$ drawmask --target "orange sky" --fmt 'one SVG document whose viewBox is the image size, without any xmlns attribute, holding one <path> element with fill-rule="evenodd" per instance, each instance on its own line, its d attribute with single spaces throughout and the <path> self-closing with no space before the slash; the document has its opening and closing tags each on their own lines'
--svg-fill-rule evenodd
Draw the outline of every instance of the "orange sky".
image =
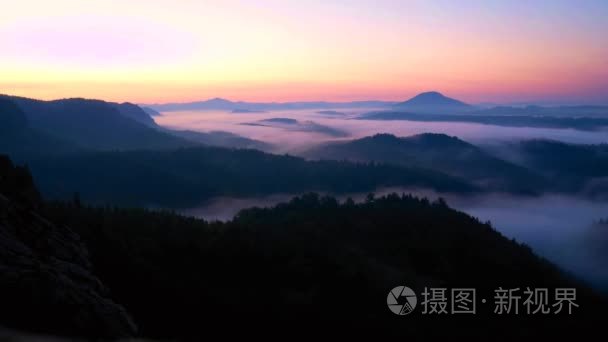
<svg viewBox="0 0 608 342">
<path fill-rule="evenodd" d="M 189 101 L 215 97 L 255 101 L 327 100 L 339 101 L 373 99 L 401 100 L 421 91 L 437 90 L 470 102 L 552 101 L 557 102 L 608 102 L 608 15 L 608 2 L 599 0 L 514 2 L 510 1 L 382 1 L 301 1 L 89 0 L 22 0 L 9 3 L 10 11 L 0 11 L 0 92 L 38 98 L 85 97 L 144 103 Z"/>
</svg>

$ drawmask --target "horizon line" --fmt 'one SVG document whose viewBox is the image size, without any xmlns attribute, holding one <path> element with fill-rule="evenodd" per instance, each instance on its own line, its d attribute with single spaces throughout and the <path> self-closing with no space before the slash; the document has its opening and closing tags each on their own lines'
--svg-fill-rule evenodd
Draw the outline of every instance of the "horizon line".
<svg viewBox="0 0 608 342">
<path fill-rule="evenodd" d="M 47 99 L 29 96 L 17 95 L 6 93 L 0 93 L 0 96 L 21 98 L 47 102 L 66 100 L 76 100 L 76 99 L 108 102 L 117 103 L 129 103 L 141 106 L 154 106 L 171 105 L 188 104 L 204 102 L 215 100 L 227 101 L 233 103 L 277 104 L 304 103 L 339 103 L 344 104 L 366 102 L 383 102 L 387 104 L 394 104 L 407 101 L 416 96 L 421 94 L 435 92 L 449 98 L 455 99 L 473 106 L 512 106 L 516 107 L 525 106 L 539 106 L 548 107 L 571 106 L 608 106 L 608 100 L 602 102 L 598 101 L 571 101 L 546 100 L 542 99 L 529 101 L 508 101 L 504 102 L 498 101 L 466 102 L 450 96 L 438 91 L 424 91 L 410 97 L 399 100 L 390 100 L 374 98 L 359 100 L 343 101 L 325 100 L 327 99 L 311 100 L 274 101 L 260 101 L 236 100 L 229 97 L 214 96 L 203 98 L 179 101 L 157 102 L 119 101 L 108 100 L 98 97 L 78 96 L 60 97 Z"/>
</svg>

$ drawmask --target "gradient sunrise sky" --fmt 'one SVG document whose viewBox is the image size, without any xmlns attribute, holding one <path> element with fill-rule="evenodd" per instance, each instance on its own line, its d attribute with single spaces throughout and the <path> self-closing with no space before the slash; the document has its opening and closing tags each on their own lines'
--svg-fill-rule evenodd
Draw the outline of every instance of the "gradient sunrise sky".
<svg viewBox="0 0 608 342">
<path fill-rule="evenodd" d="M 144 103 L 189 101 L 215 97 L 254 101 L 330 100 L 337 101 L 373 99 L 402 100 L 421 91 L 437 90 L 472 103 L 537 101 L 563 103 L 608 103 L 608 0 L 550 1 L 546 0 L 506 1 L 480 0 L 476 1 L 304 0 L 253 1 L 167 0 L 0 0 L 0 93 L 47 99 L 70 97 L 84 97 Z"/>
</svg>

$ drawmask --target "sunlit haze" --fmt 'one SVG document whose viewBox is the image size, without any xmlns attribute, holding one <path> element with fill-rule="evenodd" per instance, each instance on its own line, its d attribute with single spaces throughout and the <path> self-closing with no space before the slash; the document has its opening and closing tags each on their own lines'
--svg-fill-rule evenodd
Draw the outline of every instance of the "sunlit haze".
<svg viewBox="0 0 608 342">
<path fill-rule="evenodd" d="M 372 99 L 401 100 L 425 90 L 437 90 L 471 103 L 489 102 L 608 103 L 608 2 L 602 0 L 564 1 L 303 1 L 87 0 L 1 0 L 10 10 L 0 11 L 0 93 L 48 99 L 78 96 L 116 101 L 147 103 L 191 101 L 218 96 L 236 100 L 261 101 L 323 100 L 340 101 Z"/>
</svg>

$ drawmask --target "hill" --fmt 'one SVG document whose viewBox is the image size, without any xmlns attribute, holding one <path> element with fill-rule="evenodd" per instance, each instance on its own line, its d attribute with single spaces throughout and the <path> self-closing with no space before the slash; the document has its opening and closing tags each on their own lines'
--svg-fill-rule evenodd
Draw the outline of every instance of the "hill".
<svg viewBox="0 0 608 342">
<path fill-rule="evenodd" d="M 260 112 L 276 110 L 293 110 L 316 109 L 358 108 L 377 108 L 390 107 L 395 102 L 379 101 L 364 101 L 342 102 L 308 101 L 310 102 L 254 102 L 232 101 L 220 98 L 214 98 L 208 100 L 183 103 L 147 104 L 145 106 L 161 112 L 180 111 L 213 110 L 217 110 L 230 111 L 234 113 L 243 113 Z"/>
<path fill-rule="evenodd" d="M 544 189 L 546 185 L 544 180 L 533 172 L 521 166 L 496 158 L 477 147 L 460 139 L 442 134 L 433 134 L 428 133 L 401 138 L 388 134 L 380 134 L 370 137 L 344 142 L 332 143 L 319 146 L 303 153 L 305 157 L 309 158 L 329 160 L 345 160 L 363 162 L 379 162 L 428 169 L 473 181 L 485 189 L 521 193 L 536 193 Z"/>
<path fill-rule="evenodd" d="M 273 145 L 265 142 L 244 137 L 230 132 L 220 131 L 215 131 L 203 132 L 187 130 L 166 130 L 171 134 L 184 139 L 204 145 L 231 148 L 237 148 L 254 149 L 262 151 L 270 151 L 274 149 Z"/>
<path fill-rule="evenodd" d="M 430 92 L 425 92 L 417 95 L 406 101 L 395 104 L 393 107 L 398 109 L 415 113 L 447 114 L 472 110 L 473 107 L 465 103 L 455 99 L 447 97 L 438 92 L 432 91 Z"/>
<path fill-rule="evenodd" d="M 499 340 L 514 340 L 519 336 L 536 337 L 558 336 L 575 331 L 602 330 L 600 314 L 607 306 L 603 299 L 562 273 L 553 265 L 538 257 L 527 247 L 504 237 L 490 226 L 450 208 L 443 201 L 433 202 L 405 195 L 391 195 L 379 198 L 369 197 L 364 203 L 338 202 L 334 198 L 308 194 L 268 209 L 243 210 L 232 222 L 212 223 L 163 212 L 153 212 L 140 209 L 82 208 L 69 203 L 50 204 L 45 211 L 49 218 L 62 224 L 83 228 L 78 231 L 91 250 L 94 264 L 117 298 L 132 313 L 144 336 L 165 339 L 195 339 L 217 333 L 223 336 L 238 336 L 272 328 L 272 335 L 303 329 L 300 336 L 322 332 L 355 337 L 367 332 L 376 336 L 397 336 L 429 340 L 477 336 Z M 526 297 L 521 291 L 519 315 L 494 315 L 494 290 L 500 287 L 524 290 L 526 286 L 550 289 L 549 303 L 553 303 L 554 288 L 577 288 L 575 314 L 529 315 L 522 304 Z M 422 315 L 424 287 L 448 289 L 461 287 L 476 288 L 478 310 L 475 315 Z M 397 285 L 409 285 L 418 295 L 418 307 L 407 317 L 393 315 L 386 306 L 386 296 Z M 233 330 L 235 313 L 248 318 Z"/>
<path fill-rule="evenodd" d="M 149 113 L 136 105 L 129 103 L 121 104 L 97 100 L 79 99 L 68 99 L 52 101 L 43 101 L 12 96 L 0 95 L 0 101 L 11 101 L 23 112 L 30 128 L 40 134 L 45 135 L 47 140 L 52 139 L 76 146 L 82 149 L 97 150 L 169 149 L 196 146 L 200 144 L 236 148 L 250 148 L 271 149 L 269 145 L 262 142 L 225 132 L 208 132 L 178 131 L 164 128 L 157 125 Z M 6 142 L 16 146 L 20 145 L 22 138 L 12 141 L 6 138 Z M 45 149 L 43 144 L 37 144 L 40 148 L 39 153 L 53 152 Z M 0 124 L 9 119 L 1 115 Z M 2 152 L 14 152 L 9 149 Z"/>
<path fill-rule="evenodd" d="M 32 158 L 73 153 L 81 150 L 78 146 L 38 130 L 31 128 L 28 119 L 21 109 L 12 101 L 0 98 L 0 153 L 10 154 L 14 158 L 20 161 L 26 161 Z"/>
<path fill-rule="evenodd" d="M 349 133 L 343 130 L 308 120 L 302 121 L 290 118 L 282 118 L 272 118 L 264 119 L 253 122 L 240 123 L 241 125 L 273 127 L 291 131 L 308 132 L 326 135 L 332 137 L 345 137 L 349 135 Z"/>
<path fill-rule="evenodd" d="M 587 145 L 571 144 L 548 140 L 529 140 L 507 145 L 496 148 L 496 153 L 513 162 L 527 167 L 546 177 L 562 191 L 573 192 L 599 199 L 608 199 L 608 145 L 604 144 L 598 145 Z"/>
<path fill-rule="evenodd" d="M 134 151 L 89 153 L 70 156 L 30 160 L 28 163 L 43 193 L 52 199 L 68 199 L 78 192 L 85 202 L 148 206 L 177 207 L 196 206 L 213 197 L 226 196 L 252 196 L 283 193 L 289 194 L 307 192 L 313 190 L 340 193 L 372 191 L 379 187 L 401 186 L 433 189 L 439 191 L 467 193 L 477 191 L 476 187 L 463 180 L 440 173 L 418 168 L 377 164 L 361 164 L 333 161 L 314 162 L 295 157 L 274 155 L 252 150 L 235 150 L 207 147 L 200 147 L 171 151 Z"/>
<path fill-rule="evenodd" d="M 604 130 L 608 125 L 608 117 L 603 117 L 599 116 L 589 117 L 549 116 L 523 115 L 512 115 L 500 114 L 484 115 L 485 112 L 472 112 L 468 114 L 425 114 L 400 111 L 375 111 L 360 115 L 357 119 L 364 120 L 397 120 L 427 122 L 462 122 L 511 127 L 529 127 L 552 128 L 570 128 L 585 131 L 595 131 Z"/>
<path fill-rule="evenodd" d="M 153 149 L 174 148 L 195 145 L 193 143 L 160 131 L 150 116 L 138 107 L 131 104 L 115 104 L 97 100 L 77 99 L 69 99 L 50 101 L 44 101 L 15 97 L 2 96 L 1 98 L 13 101 L 23 112 L 27 118 L 31 128 L 87 149 L 111 150 L 116 149 L 135 149 L 148 148 Z"/>
<path fill-rule="evenodd" d="M 500 115 L 523 116 L 540 116 L 563 117 L 569 117 L 602 118 L 608 118 L 608 106 L 593 106 L 589 105 L 569 106 L 555 106 L 551 107 L 545 106 L 528 105 L 523 107 L 503 106 L 496 106 L 475 111 L 474 114 L 479 115 Z"/>
<path fill-rule="evenodd" d="M 28 128 L 28 121 L 25 115 L 21 109 L 15 104 L 11 101 L 2 99 L 0 97 L 0 122 L 2 122 L 2 125 L 0 125 L 0 133 L 5 134 L 9 133 L 12 131 L 19 131 Z"/>
</svg>

